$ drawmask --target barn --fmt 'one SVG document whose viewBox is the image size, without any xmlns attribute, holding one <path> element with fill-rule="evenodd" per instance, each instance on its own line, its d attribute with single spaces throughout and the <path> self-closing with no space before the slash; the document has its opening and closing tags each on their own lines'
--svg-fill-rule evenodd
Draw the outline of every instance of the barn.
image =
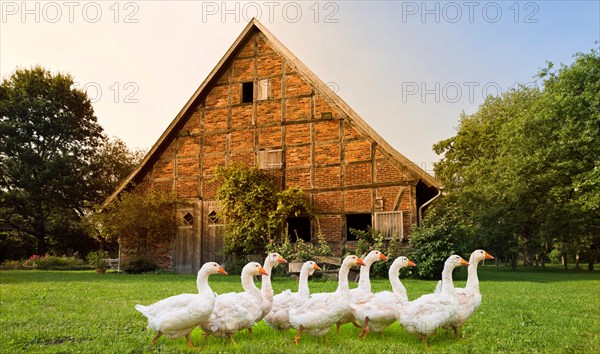
<svg viewBox="0 0 600 354">
<path fill-rule="evenodd" d="M 303 189 L 310 201 L 313 211 L 311 216 L 289 218 L 286 230 L 295 230 L 298 236 L 307 241 L 314 240 L 317 231 L 324 235 L 334 251 L 341 253 L 343 247 L 351 248 L 354 242 L 349 228 L 365 229 L 368 224 L 381 231 L 387 236 L 408 240 L 411 227 L 418 222 L 420 209 L 438 194 L 439 184 L 435 179 L 389 145 L 330 88 L 315 75 L 257 20 L 252 19 L 223 57 L 173 120 L 136 169 L 107 200 L 107 204 L 123 191 L 138 188 L 158 188 L 170 191 L 187 202 L 176 210 L 178 232 L 170 253 L 156 258 L 161 266 L 174 269 L 180 273 L 193 273 L 206 261 L 222 261 L 221 251 L 224 226 L 218 216 L 219 204 L 216 198 L 217 185 L 211 180 L 217 167 L 233 162 L 257 165 L 280 179 L 284 188 L 295 186 Z"/>
</svg>

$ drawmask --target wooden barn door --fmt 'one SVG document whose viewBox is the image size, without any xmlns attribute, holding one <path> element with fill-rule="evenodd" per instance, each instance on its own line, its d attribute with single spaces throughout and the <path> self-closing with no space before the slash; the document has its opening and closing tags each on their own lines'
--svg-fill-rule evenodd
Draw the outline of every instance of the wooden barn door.
<svg viewBox="0 0 600 354">
<path fill-rule="evenodd" d="M 203 213 L 202 221 L 203 219 L 202 242 L 202 263 L 212 261 L 222 263 L 226 258 L 220 254 L 223 248 L 223 238 L 225 231 L 225 223 L 219 215 L 219 205 L 217 201 L 203 201 Z"/>
<path fill-rule="evenodd" d="M 195 203 L 179 207 L 176 214 L 178 226 L 177 234 L 175 240 L 174 251 L 174 255 L 173 259 L 175 271 L 180 274 L 193 274 L 197 273 L 201 265 L 201 243 L 200 234 L 202 218 L 201 219 L 200 202 Z"/>
</svg>

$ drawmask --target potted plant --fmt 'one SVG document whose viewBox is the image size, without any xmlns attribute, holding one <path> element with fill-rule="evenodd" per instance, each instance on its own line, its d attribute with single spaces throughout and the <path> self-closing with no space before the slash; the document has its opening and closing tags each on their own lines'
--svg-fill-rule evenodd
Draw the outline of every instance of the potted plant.
<svg viewBox="0 0 600 354">
<path fill-rule="evenodd" d="M 108 266 L 106 259 L 108 258 L 108 254 L 107 252 L 102 250 L 97 250 L 99 251 L 94 251 L 89 253 L 87 257 L 87 259 L 88 263 L 94 267 L 95 267 L 97 273 L 105 273 Z"/>
<path fill-rule="evenodd" d="M 288 271 L 291 273 L 300 273 L 303 263 L 311 259 L 315 254 L 315 248 L 313 244 L 309 242 L 306 242 L 302 239 L 298 238 L 296 242 L 292 244 L 291 251 L 289 255 L 290 261 L 288 267 Z"/>
<path fill-rule="evenodd" d="M 268 248 L 270 252 L 278 252 L 285 258 L 288 260 L 288 273 L 299 273 L 304 263 L 309 260 L 315 260 L 315 257 L 322 256 L 332 256 L 331 250 L 324 237 L 320 233 L 317 236 L 317 243 L 316 245 L 311 242 L 307 242 L 297 236 L 296 241 L 297 242 L 291 243 L 288 237 L 284 237 L 283 242 L 278 244 L 271 243 Z"/>
</svg>

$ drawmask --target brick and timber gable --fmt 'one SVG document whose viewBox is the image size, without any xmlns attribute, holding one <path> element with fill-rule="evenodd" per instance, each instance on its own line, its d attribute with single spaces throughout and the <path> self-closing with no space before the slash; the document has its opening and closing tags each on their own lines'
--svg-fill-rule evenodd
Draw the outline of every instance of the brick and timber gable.
<svg viewBox="0 0 600 354">
<path fill-rule="evenodd" d="M 217 185 L 212 180 L 216 168 L 231 162 L 242 162 L 248 164 L 261 164 L 261 159 L 272 158 L 281 163 L 268 167 L 280 176 L 283 187 L 301 187 L 310 199 L 318 222 L 314 223 L 312 233 L 321 232 L 339 252 L 345 244 L 347 214 L 404 211 L 403 227 L 407 233 L 417 217 L 417 184 L 434 192 L 439 187 L 436 180 L 394 149 L 371 128 L 341 99 L 256 20 L 252 20 L 206 79 L 171 123 L 140 165 L 105 203 L 110 203 L 120 192 L 133 186 L 142 186 L 170 190 L 179 197 L 191 200 L 210 201 L 216 198 Z M 243 90 L 251 88 L 252 92 L 249 101 Z"/>
</svg>

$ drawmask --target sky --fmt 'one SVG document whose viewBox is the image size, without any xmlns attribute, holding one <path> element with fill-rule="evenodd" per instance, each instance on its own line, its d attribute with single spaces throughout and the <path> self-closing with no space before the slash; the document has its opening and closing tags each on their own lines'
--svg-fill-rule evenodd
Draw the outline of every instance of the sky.
<svg viewBox="0 0 600 354">
<path fill-rule="evenodd" d="M 488 95 L 499 94 L 518 84 L 535 85 L 535 74 L 549 62 L 570 65 L 576 52 L 589 52 L 600 44 L 600 1 L 249 1 L 2 1 L 0 5 L 0 75 L 6 80 L 15 69 L 40 65 L 54 72 L 70 73 L 78 87 L 86 90 L 105 133 L 122 139 L 132 148 L 148 149 L 153 145 L 232 44 L 251 18 L 255 17 L 398 151 L 429 172 L 440 157 L 432 151 L 432 144 L 455 135 L 461 112 L 473 114 Z"/>
</svg>

